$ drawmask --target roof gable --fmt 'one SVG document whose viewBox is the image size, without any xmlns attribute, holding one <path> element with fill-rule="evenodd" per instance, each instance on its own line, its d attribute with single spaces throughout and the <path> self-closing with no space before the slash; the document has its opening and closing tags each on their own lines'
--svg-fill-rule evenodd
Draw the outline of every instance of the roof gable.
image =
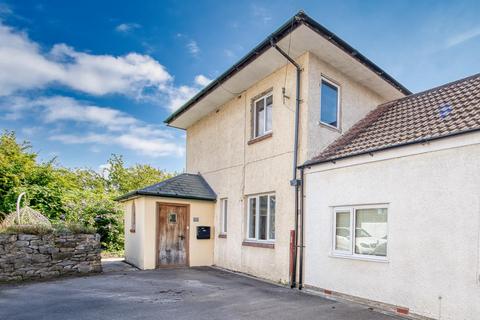
<svg viewBox="0 0 480 320">
<path fill-rule="evenodd" d="M 195 174 L 184 173 L 174 177 L 153 185 L 128 193 L 117 198 L 116 201 L 125 200 L 140 195 L 166 197 L 215 201 L 217 196 L 213 190 L 201 175 Z"/>
<path fill-rule="evenodd" d="M 337 160 L 348 157 L 431 140 L 473 131 L 480 130 L 480 73 L 473 76 L 400 99 L 380 105 L 317 156 L 306 162 L 303 166 Z"/>
</svg>

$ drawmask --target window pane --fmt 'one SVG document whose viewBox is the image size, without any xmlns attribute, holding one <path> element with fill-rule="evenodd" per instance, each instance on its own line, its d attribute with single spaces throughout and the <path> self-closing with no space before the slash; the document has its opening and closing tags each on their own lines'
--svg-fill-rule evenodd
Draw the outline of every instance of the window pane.
<svg viewBox="0 0 480 320">
<path fill-rule="evenodd" d="M 248 237 L 251 238 L 255 238 L 256 214 L 256 209 L 257 205 L 256 202 L 256 198 L 250 198 L 249 203 L 249 232 Z"/>
<path fill-rule="evenodd" d="M 272 129 L 272 105 L 270 105 L 266 107 L 266 112 L 265 117 L 266 115 L 265 131 L 271 131 Z"/>
<path fill-rule="evenodd" d="M 264 134 L 265 130 L 264 125 L 265 125 L 264 120 L 265 112 L 264 103 L 265 101 L 266 100 L 262 99 L 256 102 L 255 111 L 256 125 L 255 132 L 255 136 L 259 136 Z"/>
<path fill-rule="evenodd" d="M 268 207 L 268 196 L 261 196 L 259 197 L 260 205 L 259 203 L 260 208 L 259 219 L 259 239 L 262 240 L 266 240 L 267 238 L 267 227 Z"/>
<path fill-rule="evenodd" d="M 357 209 L 356 212 L 355 235 L 355 253 L 359 254 L 381 256 L 386 256 L 387 252 L 387 209 L 384 208 L 380 209 Z"/>
<path fill-rule="evenodd" d="M 269 232 L 269 239 L 273 240 L 274 238 L 275 240 L 275 209 L 276 203 L 275 196 L 270 196 L 270 209 Z"/>
<path fill-rule="evenodd" d="M 335 250 L 346 251 L 350 251 L 351 237 L 350 215 L 350 211 L 336 211 L 336 231 L 335 246 Z"/>
<path fill-rule="evenodd" d="M 227 232 L 227 228 L 228 210 L 228 200 L 226 199 L 223 200 L 222 213 L 222 232 L 225 233 Z"/>
<path fill-rule="evenodd" d="M 338 123 L 337 116 L 338 112 L 337 107 L 338 109 L 338 89 L 334 86 L 322 80 L 321 85 L 321 122 L 337 127 Z"/>
</svg>

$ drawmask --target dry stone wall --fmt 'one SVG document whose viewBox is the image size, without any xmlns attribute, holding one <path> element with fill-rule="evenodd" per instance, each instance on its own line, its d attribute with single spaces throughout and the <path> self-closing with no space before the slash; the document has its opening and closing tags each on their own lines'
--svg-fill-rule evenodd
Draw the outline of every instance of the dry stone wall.
<svg viewBox="0 0 480 320">
<path fill-rule="evenodd" d="M 95 273 L 102 271 L 101 262 L 101 255 L 100 236 L 91 234 L 65 234 L 55 235 L 51 234 L 45 235 L 13 234 L 11 235 L 5 234 L 0 234 L 0 282 L 18 281 L 34 279 L 58 277 L 64 275 Z"/>
</svg>

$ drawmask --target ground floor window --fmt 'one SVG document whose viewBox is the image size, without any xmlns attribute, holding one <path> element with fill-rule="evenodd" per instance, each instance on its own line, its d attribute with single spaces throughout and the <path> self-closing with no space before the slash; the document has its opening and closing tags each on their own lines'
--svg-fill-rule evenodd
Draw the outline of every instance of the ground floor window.
<svg viewBox="0 0 480 320">
<path fill-rule="evenodd" d="M 276 199 L 274 194 L 264 194 L 262 195 L 248 196 L 247 230 L 247 240 L 267 241 L 271 241 L 275 240 L 275 215 Z"/>
<path fill-rule="evenodd" d="M 341 207 L 334 208 L 333 254 L 340 255 L 386 258 L 387 254 L 388 230 L 388 209 L 386 205 L 378 206 L 363 206 Z"/>
</svg>

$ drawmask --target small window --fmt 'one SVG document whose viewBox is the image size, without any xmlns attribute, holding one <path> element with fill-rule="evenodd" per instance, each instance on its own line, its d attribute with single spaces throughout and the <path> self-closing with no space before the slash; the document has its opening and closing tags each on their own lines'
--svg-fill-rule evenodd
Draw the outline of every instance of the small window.
<svg viewBox="0 0 480 320">
<path fill-rule="evenodd" d="M 388 231 L 387 227 L 388 217 L 388 210 L 386 206 L 376 206 L 372 207 L 361 206 L 357 207 L 334 208 L 334 228 L 333 253 L 341 255 L 381 258 L 385 258 L 387 254 Z"/>
<path fill-rule="evenodd" d="M 225 234 L 227 233 L 228 211 L 228 199 L 221 199 L 221 206 L 220 225 L 220 232 L 221 234 Z"/>
<path fill-rule="evenodd" d="M 248 197 L 247 237 L 249 240 L 266 241 L 271 241 L 275 240 L 275 210 L 276 204 L 275 195 L 271 194 L 261 195 Z"/>
<path fill-rule="evenodd" d="M 131 225 L 130 232 L 135 232 L 136 228 L 136 212 L 135 201 L 132 202 L 131 211 Z"/>
<path fill-rule="evenodd" d="M 253 129 L 254 127 L 253 134 L 253 138 L 259 137 L 271 132 L 272 130 L 272 114 L 273 96 L 270 92 L 270 94 L 264 96 L 254 101 L 254 110 Z"/>
<path fill-rule="evenodd" d="M 337 128 L 339 127 L 339 120 L 338 122 L 339 114 L 339 87 L 331 82 L 324 79 L 322 79 L 321 83 L 321 87 L 320 116 L 320 122 L 327 125 Z"/>
<path fill-rule="evenodd" d="M 177 214 L 173 212 L 170 212 L 168 216 L 168 220 L 169 224 L 176 224 L 177 222 Z"/>
</svg>

